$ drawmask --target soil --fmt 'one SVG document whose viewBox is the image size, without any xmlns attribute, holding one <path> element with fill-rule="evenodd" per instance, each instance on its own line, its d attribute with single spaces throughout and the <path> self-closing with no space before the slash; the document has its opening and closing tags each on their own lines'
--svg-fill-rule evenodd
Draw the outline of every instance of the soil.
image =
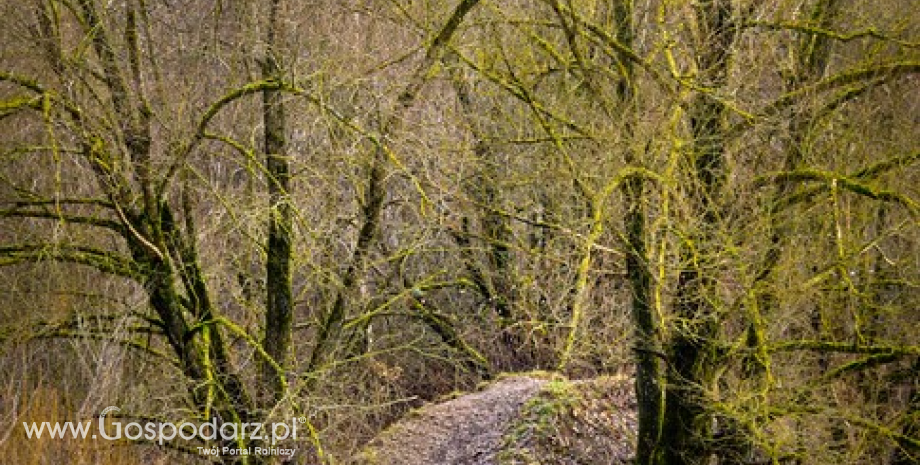
<svg viewBox="0 0 920 465">
<path fill-rule="evenodd" d="M 608 378 L 584 381 L 566 381 L 557 377 L 553 380 L 530 374 L 503 378 L 479 392 L 464 395 L 445 402 L 429 405 L 411 413 L 375 438 L 352 463 L 356 465 L 482 465 L 552 463 L 627 463 L 634 450 L 635 404 L 631 399 L 631 386 L 625 380 Z"/>
</svg>

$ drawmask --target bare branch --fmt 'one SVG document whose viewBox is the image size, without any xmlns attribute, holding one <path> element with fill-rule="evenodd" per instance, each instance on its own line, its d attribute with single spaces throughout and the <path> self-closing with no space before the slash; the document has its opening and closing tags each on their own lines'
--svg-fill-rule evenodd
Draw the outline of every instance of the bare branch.
<svg viewBox="0 0 920 465">
<path fill-rule="evenodd" d="M 755 182 L 755 186 L 763 186 L 767 181 L 780 183 L 802 181 L 822 181 L 826 183 L 836 182 L 841 187 L 853 193 L 877 200 L 901 204 L 916 218 L 920 212 L 920 207 L 915 200 L 906 195 L 888 190 L 874 188 L 861 181 L 878 173 L 913 161 L 920 157 L 920 153 L 904 157 L 888 160 L 857 172 L 857 178 L 844 176 L 836 173 L 810 168 L 792 171 L 773 173 L 758 177 Z M 777 203 L 777 208 L 788 206 L 805 198 L 809 198 L 827 189 L 827 185 L 820 188 L 796 195 L 794 199 L 786 199 L 781 205 Z"/>
<path fill-rule="evenodd" d="M 20 244 L 0 247 L 0 266 L 8 266 L 23 263 L 36 263 L 44 261 L 51 261 L 80 264 L 92 267 L 104 273 L 136 280 L 141 279 L 144 273 L 143 269 L 133 260 L 114 252 L 96 249 L 91 247 L 57 244 Z"/>
<path fill-rule="evenodd" d="M 784 352 L 802 350 L 807 350 L 821 352 L 832 352 L 858 354 L 880 354 L 903 355 L 920 355 L 920 346 L 912 346 L 908 345 L 900 346 L 874 345 L 860 345 L 848 342 L 837 342 L 813 340 L 800 340 L 796 341 L 788 341 L 780 342 L 766 348 L 770 352 Z"/>
<path fill-rule="evenodd" d="M 274 79 L 263 79 L 232 90 L 210 105 L 196 125 L 196 131 L 190 140 L 181 145 L 174 157 L 164 177 L 160 180 L 156 190 L 156 198 L 162 198 L 179 169 L 189 157 L 202 140 L 209 136 L 207 128 L 213 118 L 226 106 L 240 99 L 251 95 L 255 95 L 267 90 L 279 90 L 299 94 L 304 90 Z"/>
<path fill-rule="evenodd" d="M 109 229 L 123 236 L 126 231 L 125 227 L 119 222 L 101 218 L 63 214 L 49 211 L 41 211 L 13 209 L 0 210 L 0 218 L 7 218 L 11 217 L 28 218 L 58 220 L 66 223 L 83 224 Z"/>
<path fill-rule="evenodd" d="M 809 24 L 794 22 L 749 21 L 748 21 L 741 26 L 744 28 L 758 28 L 777 31 L 793 31 L 811 35 L 816 35 L 843 42 L 847 42 L 858 39 L 865 38 L 872 38 L 895 43 L 906 47 L 913 48 L 920 47 L 920 42 L 905 41 L 880 32 L 875 28 L 870 28 L 859 31 L 849 32 L 841 32 L 828 29 Z"/>
</svg>

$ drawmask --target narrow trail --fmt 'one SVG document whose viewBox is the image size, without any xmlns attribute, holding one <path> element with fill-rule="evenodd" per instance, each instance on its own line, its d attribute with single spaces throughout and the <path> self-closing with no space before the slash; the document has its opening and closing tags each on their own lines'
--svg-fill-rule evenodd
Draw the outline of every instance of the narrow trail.
<svg viewBox="0 0 920 465">
<path fill-rule="evenodd" d="M 517 376 L 500 380 L 483 391 L 466 395 L 443 403 L 426 407 L 402 420 L 369 444 L 367 450 L 355 463 L 362 464 L 426 465 L 437 464 L 471 465 L 493 465 L 501 446 L 501 440 L 511 420 L 515 418 L 524 403 L 538 393 L 547 381 L 524 376 Z"/>
</svg>

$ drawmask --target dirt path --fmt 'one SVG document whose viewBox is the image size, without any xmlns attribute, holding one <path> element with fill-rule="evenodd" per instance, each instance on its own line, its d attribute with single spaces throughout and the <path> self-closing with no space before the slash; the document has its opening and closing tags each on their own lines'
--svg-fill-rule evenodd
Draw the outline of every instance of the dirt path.
<svg viewBox="0 0 920 465">
<path fill-rule="evenodd" d="M 427 465 L 436 464 L 467 465 L 493 465 L 509 422 L 517 415 L 522 405 L 539 391 L 546 381 L 525 376 L 517 376 L 500 380 L 483 391 L 463 396 L 453 400 L 423 408 L 390 428 L 370 444 L 365 452 L 355 463 L 360 464 Z"/>
</svg>

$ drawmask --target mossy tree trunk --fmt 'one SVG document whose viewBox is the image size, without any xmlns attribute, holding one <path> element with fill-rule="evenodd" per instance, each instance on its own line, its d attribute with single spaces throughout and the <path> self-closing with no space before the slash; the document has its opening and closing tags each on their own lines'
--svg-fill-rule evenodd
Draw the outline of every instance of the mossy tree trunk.
<svg viewBox="0 0 920 465">
<path fill-rule="evenodd" d="M 284 395 L 284 372 L 278 372 L 277 368 L 285 369 L 290 348 L 293 310 L 291 272 L 292 250 L 292 208 L 289 195 L 291 175 L 286 133 L 286 117 L 283 91 L 277 89 L 264 89 L 262 93 L 264 144 L 269 197 L 268 230 L 266 249 L 266 306 L 264 344 L 265 352 L 275 363 L 263 360 L 261 367 L 263 388 L 267 390 L 262 400 L 269 404 L 279 401 Z M 283 81 L 282 69 L 279 63 L 280 52 L 279 47 L 281 31 L 278 19 L 281 0 L 271 0 L 266 35 L 266 54 L 261 59 L 262 79 L 269 81 Z"/>
<path fill-rule="evenodd" d="M 638 404 L 638 427 L 636 463 L 641 465 L 654 464 L 660 459 L 664 406 L 664 374 L 659 356 L 661 348 L 658 317 L 652 305 L 652 283 L 649 265 L 646 218 L 646 178 L 639 176 L 630 176 L 624 181 L 622 189 L 626 208 L 623 222 L 626 244 L 626 267 L 631 297 L 630 306 L 635 335 L 634 353 L 636 368 L 635 391 Z M 621 109 L 622 125 L 625 134 L 629 137 L 624 159 L 627 165 L 635 166 L 641 163 L 645 154 L 636 153 L 634 119 L 637 112 L 634 61 L 620 52 L 617 65 L 621 78 L 616 88 Z M 634 6 L 632 0 L 618 0 L 611 5 L 614 37 L 626 50 L 634 50 Z"/>
<path fill-rule="evenodd" d="M 688 104 L 687 115 L 692 139 L 686 164 L 690 170 L 688 192 L 692 226 L 681 252 L 681 266 L 676 289 L 673 327 L 666 345 L 666 352 L 671 365 L 668 372 L 662 440 L 667 441 L 660 463 L 674 465 L 707 463 L 712 452 L 710 445 L 713 434 L 713 418 L 705 399 L 706 392 L 710 390 L 720 361 L 718 351 L 721 311 L 713 301 L 716 281 L 715 257 L 718 253 L 718 231 L 722 216 L 721 196 L 726 177 L 725 142 L 724 123 L 726 108 L 716 95 L 727 85 L 730 60 L 736 33 L 731 2 L 727 0 L 704 0 L 695 5 L 697 90 Z"/>
<path fill-rule="evenodd" d="M 147 319 L 149 334 L 162 334 L 184 376 L 188 402 L 202 419 L 217 417 L 223 422 L 252 421 L 256 414 L 250 393 L 233 368 L 223 334 L 222 319 L 214 306 L 199 257 L 193 197 L 184 182 L 185 157 L 200 140 L 207 116 L 192 140 L 169 146 L 168 155 L 174 157 L 168 169 L 159 172 L 152 161 L 155 111 L 148 99 L 148 88 L 159 86 L 157 73 L 150 73 L 142 45 L 141 31 L 147 20 L 143 2 L 127 1 L 124 6 L 122 40 L 116 39 L 111 26 L 92 0 L 80 0 L 70 11 L 53 2 L 40 4 L 38 34 L 45 38 L 48 66 L 58 74 L 40 81 L 5 74 L 3 78 L 42 96 L 45 124 L 71 130 L 81 158 L 92 169 L 104 200 L 66 202 L 54 218 L 67 222 L 94 224 L 110 230 L 125 241 L 126 253 L 109 252 L 81 246 L 65 247 L 50 256 L 38 252 L 47 247 L 5 249 L 24 261 L 51 260 L 88 265 L 103 273 L 131 279 L 141 285 L 146 292 L 153 315 Z M 72 13 L 78 21 L 89 46 L 78 67 L 62 52 L 62 31 L 68 27 L 65 11 Z M 90 103 L 80 100 L 80 93 L 72 87 L 60 92 L 53 88 L 55 79 L 65 82 L 79 80 L 72 73 L 80 73 L 83 68 L 98 69 L 88 80 L 99 79 L 98 98 Z M 98 216 L 81 217 L 81 213 L 64 213 L 87 203 L 100 207 Z M 248 94 L 238 92 L 211 108 L 215 113 L 228 102 Z M 50 145 L 62 145 L 65 137 L 49 131 Z M 178 198 L 169 198 L 170 185 L 177 184 Z M 39 212 L 23 212 L 23 216 L 46 217 Z"/>
</svg>

